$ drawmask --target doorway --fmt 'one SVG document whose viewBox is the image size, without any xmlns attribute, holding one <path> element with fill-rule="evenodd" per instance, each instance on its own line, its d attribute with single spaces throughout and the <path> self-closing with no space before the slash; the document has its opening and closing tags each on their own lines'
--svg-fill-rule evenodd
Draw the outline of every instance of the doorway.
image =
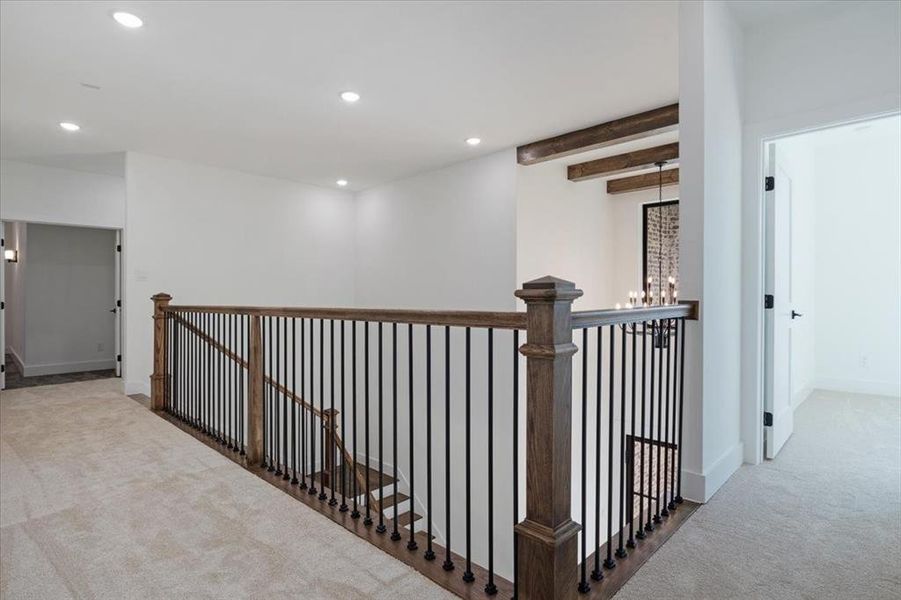
<svg viewBox="0 0 901 600">
<path fill-rule="evenodd" d="M 3 317 L 0 329 L 0 340 L 4 353 L 3 369 L 0 387 L 10 389 L 121 376 L 121 243 L 119 230 L 9 221 L 2 223 L 4 266 L 0 273 Z"/>
<path fill-rule="evenodd" d="M 901 211 L 901 117 L 896 115 L 779 138 L 765 144 L 764 244 L 765 250 L 764 345 L 764 400 L 763 429 L 765 458 L 774 458 L 792 434 L 794 411 L 814 393 L 842 394 L 850 402 L 861 395 L 901 397 Z"/>
</svg>

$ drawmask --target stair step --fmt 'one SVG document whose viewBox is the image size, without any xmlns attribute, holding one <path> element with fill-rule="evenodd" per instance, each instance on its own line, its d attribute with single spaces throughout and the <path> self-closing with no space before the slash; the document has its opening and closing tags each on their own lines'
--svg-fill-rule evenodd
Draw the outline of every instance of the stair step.
<svg viewBox="0 0 901 600">
<path fill-rule="evenodd" d="M 353 468 L 350 464 L 344 469 L 343 487 L 340 480 L 341 474 L 341 466 L 340 464 L 335 467 L 336 479 L 339 480 L 335 489 L 336 493 L 341 493 L 343 489 L 347 495 L 352 494 L 354 489 L 354 479 Z M 368 479 L 371 493 L 376 494 L 379 487 L 379 472 L 375 469 L 369 468 Z M 329 487 L 330 473 L 320 471 L 313 475 L 314 480 L 318 483 Z M 383 487 L 393 484 L 395 479 L 387 473 L 382 473 L 382 485 Z M 365 494 L 365 486 L 362 484 L 357 484 L 357 492 L 361 495 Z M 357 468 L 360 473 L 365 473 L 366 467 L 358 464 Z M 386 496 L 386 507 L 388 498 Z"/>
<path fill-rule="evenodd" d="M 400 503 L 406 501 L 410 497 L 400 492 L 396 494 L 387 495 L 382 503 L 382 507 L 386 509 L 390 507 L 394 506 L 395 503 Z M 378 499 L 378 495 L 376 494 L 376 499 Z"/>
<path fill-rule="evenodd" d="M 411 511 L 398 515 L 397 524 L 400 526 L 407 526 L 423 518 L 422 516 Z"/>
</svg>

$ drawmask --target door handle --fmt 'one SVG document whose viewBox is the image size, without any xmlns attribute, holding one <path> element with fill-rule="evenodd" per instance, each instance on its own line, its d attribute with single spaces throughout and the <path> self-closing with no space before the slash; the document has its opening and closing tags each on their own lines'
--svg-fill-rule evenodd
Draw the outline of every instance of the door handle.
<svg viewBox="0 0 901 600">
<path fill-rule="evenodd" d="M 791 312 L 791 318 L 794 319 L 798 318 L 803 316 L 804 315 L 793 310 Z"/>
</svg>

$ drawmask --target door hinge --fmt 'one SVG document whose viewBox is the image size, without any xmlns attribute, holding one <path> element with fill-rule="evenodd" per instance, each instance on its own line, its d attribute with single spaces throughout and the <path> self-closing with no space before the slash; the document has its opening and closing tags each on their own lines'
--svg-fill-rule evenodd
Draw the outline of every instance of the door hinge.
<svg viewBox="0 0 901 600">
<path fill-rule="evenodd" d="M 117 308 L 121 308 L 121 300 L 117 300 L 116 303 Z"/>
<path fill-rule="evenodd" d="M 121 354 L 118 354 L 116 360 L 118 361 L 116 362 L 121 362 Z"/>
<path fill-rule="evenodd" d="M 0 302 L 0 310 L 4 310 L 5 308 L 5 302 L 1 301 Z"/>
<path fill-rule="evenodd" d="M 767 309 L 773 309 L 774 307 L 774 295 L 770 294 L 766 294 L 764 298 L 764 308 Z"/>
<path fill-rule="evenodd" d="M 775 180 L 773 176 L 766 176 L 765 179 L 765 191 L 773 191 L 775 188 Z"/>
<path fill-rule="evenodd" d="M 117 245 L 116 247 L 116 251 L 119 252 L 121 252 L 121 245 Z"/>
<path fill-rule="evenodd" d="M 5 364 L 0 364 L 0 373 L 5 373 Z"/>
<path fill-rule="evenodd" d="M 5 240 L 4 238 L 0 238 L 0 247 L 5 246 Z"/>
<path fill-rule="evenodd" d="M 773 424 L 773 414 L 769 412 L 764 412 L 764 426 L 772 426 Z"/>
</svg>

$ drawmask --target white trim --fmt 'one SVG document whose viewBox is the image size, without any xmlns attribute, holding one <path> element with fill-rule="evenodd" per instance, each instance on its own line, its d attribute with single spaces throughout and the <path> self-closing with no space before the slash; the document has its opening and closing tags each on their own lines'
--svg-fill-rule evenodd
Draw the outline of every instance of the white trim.
<svg viewBox="0 0 901 600">
<path fill-rule="evenodd" d="M 798 391 L 793 395 L 791 404 L 792 410 L 796 410 L 810 397 L 814 390 L 814 386 L 808 385 Z"/>
<path fill-rule="evenodd" d="M 708 469 L 702 474 L 683 469 L 682 474 L 682 494 L 684 498 L 698 502 L 707 502 L 717 490 L 719 490 L 732 475 L 743 464 L 743 445 L 740 441 L 727 451 Z"/>
<path fill-rule="evenodd" d="M 144 383 L 138 382 L 124 382 L 124 391 L 125 395 L 143 394 L 149 397 L 151 394 L 151 387 L 149 382 Z"/>
<path fill-rule="evenodd" d="M 19 372 L 24 374 L 24 362 L 20 356 L 14 348 L 8 346 L 6 349 L 6 353 L 10 355 L 15 363 Z"/>
<path fill-rule="evenodd" d="M 817 377 L 815 386 L 817 389 L 833 391 L 882 396 L 901 397 L 901 382 L 844 379 L 823 377 Z"/>
<path fill-rule="evenodd" d="M 788 136 L 856 121 L 862 121 L 897 114 L 901 109 L 901 95 L 894 93 L 870 99 L 789 115 L 768 121 L 746 124 L 743 129 L 742 249 L 742 305 L 750 307 L 742 313 L 741 417 L 741 438 L 744 444 L 744 462 L 757 465 L 763 457 L 763 318 L 764 268 L 763 217 L 763 152 L 765 142 Z"/>
<path fill-rule="evenodd" d="M 22 371 L 24 377 L 70 373 L 114 369 L 116 363 L 115 358 L 109 359 L 60 363 L 52 363 L 33 365 L 25 365 Z"/>
</svg>

